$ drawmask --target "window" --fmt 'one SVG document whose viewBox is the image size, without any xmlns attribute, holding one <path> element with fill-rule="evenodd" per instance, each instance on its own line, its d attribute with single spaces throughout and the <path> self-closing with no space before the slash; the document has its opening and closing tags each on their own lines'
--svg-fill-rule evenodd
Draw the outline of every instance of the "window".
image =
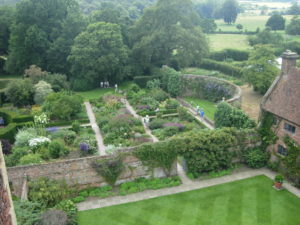
<svg viewBox="0 0 300 225">
<path fill-rule="evenodd" d="M 290 132 L 291 133 L 295 133 L 296 129 L 296 127 L 286 123 L 284 125 L 284 129 Z"/>
<path fill-rule="evenodd" d="M 281 145 L 278 145 L 278 148 L 277 153 L 283 156 L 287 156 L 287 149 Z"/>
</svg>

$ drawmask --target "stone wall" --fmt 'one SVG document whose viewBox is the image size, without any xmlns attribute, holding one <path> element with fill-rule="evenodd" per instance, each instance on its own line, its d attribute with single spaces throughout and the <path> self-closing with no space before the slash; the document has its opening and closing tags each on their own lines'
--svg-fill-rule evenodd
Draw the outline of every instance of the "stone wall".
<svg viewBox="0 0 300 225">
<path fill-rule="evenodd" d="M 100 186 L 105 184 L 104 179 L 99 175 L 98 175 L 92 167 L 92 163 L 96 160 L 111 157 L 109 156 L 95 156 L 93 157 L 89 157 L 42 164 L 36 165 L 20 166 L 8 168 L 8 175 L 9 179 L 12 184 L 13 188 L 13 193 L 18 196 L 22 196 L 22 188 L 24 180 L 24 177 L 26 177 L 30 180 L 34 180 L 43 177 L 47 177 L 51 179 L 58 180 L 65 180 L 68 185 L 79 185 L 79 187 L 83 188 L 87 186 Z M 143 166 L 141 161 L 127 153 L 124 159 L 125 169 L 116 183 L 120 183 L 132 180 L 139 177 L 149 177 L 153 174 L 148 168 Z M 165 177 L 165 174 L 162 169 L 158 168 L 154 170 L 154 177 Z M 177 168 L 175 163 L 171 175 L 177 175 Z M 123 150 L 123 152 L 129 152 L 135 149 L 132 148 Z"/>
<path fill-rule="evenodd" d="M 2 148 L 0 144 L 0 225 L 16 225 L 16 218 L 11 197 L 10 189 L 7 176 L 6 168 L 2 151 Z"/>
</svg>

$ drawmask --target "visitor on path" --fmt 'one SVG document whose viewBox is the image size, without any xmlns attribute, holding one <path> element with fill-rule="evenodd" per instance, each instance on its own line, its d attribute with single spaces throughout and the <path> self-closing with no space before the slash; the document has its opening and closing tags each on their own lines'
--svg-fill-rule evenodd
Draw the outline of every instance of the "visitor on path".
<svg viewBox="0 0 300 225">
<path fill-rule="evenodd" d="M 102 82 L 100 82 L 100 87 L 103 88 L 104 87 L 104 83 Z"/>
<path fill-rule="evenodd" d="M 115 93 L 119 92 L 118 91 L 118 86 L 119 85 L 115 84 Z"/>
<path fill-rule="evenodd" d="M 145 119 L 145 123 L 148 127 L 149 121 L 150 123 L 150 119 L 149 115 L 146 115 Z"/>
<path fill-rule="evenodd" d="M 205 113 L 203 109 L 201 109 L 199 113 L 201 120 L 205 119 L 204 118 Z"/>
<path fill-rule="evenodd" d="M 198 114 L 200 110 L 200 106 L 198 104 L 196 107 L 196 114 Z"/>
</svg>

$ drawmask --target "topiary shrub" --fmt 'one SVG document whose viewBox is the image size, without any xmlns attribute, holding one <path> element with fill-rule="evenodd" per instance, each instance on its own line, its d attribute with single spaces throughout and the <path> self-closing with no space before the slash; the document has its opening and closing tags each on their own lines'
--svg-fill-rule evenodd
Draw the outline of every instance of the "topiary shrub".
<svg viewBox="0 0 300 225">
<path fill-rule="evenodd" d="M 52 209 L 45 211 L 42 215 L 41 221 L 41 225 L 67 225 L 68 223 L 68 218 L 67 214 L 63 211 L 61 210 Z"/>
<path fill-rule="evenodd" d="M 103 159 L 96 161 L 92 164 L 93 167 L 100 176 L 102 176 L 109 185 L 114 186 L 118 178 L 121 174 L 124 168 L 123 162 L 121 157 L 119 155 L 118 157 L 112 158 Z"/>
<path fill-rule="evenodd" d="M 252 168 L 259 168 L 263 167 L 267 165 L 268 157 L 267 153 L 263 151 L 259 148 L 252 148 L 244 150 L 243 155 L 242 153 L 243 158 L 248 166 Z"/>
</svg>

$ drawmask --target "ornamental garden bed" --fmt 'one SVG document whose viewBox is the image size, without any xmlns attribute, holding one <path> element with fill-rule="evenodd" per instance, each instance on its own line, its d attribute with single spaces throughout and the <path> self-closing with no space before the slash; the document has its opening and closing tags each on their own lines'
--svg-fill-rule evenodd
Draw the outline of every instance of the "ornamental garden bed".
<svg viewBox="0 0 300 225">
<path fill-rule="evenodd" d="M 146 142 L 151 142 L 152 140 L 146 133 L 141 121 L 133 116 L 126 108 L 122 100 L 122 96 L 110 95 L 105 95 L 100 98 L 91 101 L 96 118 L 98 124 L 102 133 L 104 140 L 104 144 L 108 146 L 108 148 L 122 147 L 126 147 L 139 145 Z"/>
<path fill-rule="evenodd" d="M 82 157 L 95 154 L 97 153 L 97 145 L 94 132 L 90 127 L 80 127 L 79 124 L 74 124 L 72 129 L 61 129 L 58 127 L 45 128 L 44 126 L 26 127 L 19 130 L 16 135 L 14 144 L 12 145 L 7 142 L 2 146 L 5 154 L 5 160 L 8 167 L 21 165 L 36 164 L 58 160 Z"/>
<path fill-rule="evenodd" d="M 180 134 L 191 131 L 198 131 L 205 128 L 206 127 L 202 124 L 191 115 L 186 109 L 182 107 L 178 107 L 177 110 L 177 115 L 168 117 L 160 117 L 152 118 L 149 124 L 149 128 L 150 128 L 154 136 L 155 136 L 160 140 L 165 140 L 175 135 Z"/>
</svg>

